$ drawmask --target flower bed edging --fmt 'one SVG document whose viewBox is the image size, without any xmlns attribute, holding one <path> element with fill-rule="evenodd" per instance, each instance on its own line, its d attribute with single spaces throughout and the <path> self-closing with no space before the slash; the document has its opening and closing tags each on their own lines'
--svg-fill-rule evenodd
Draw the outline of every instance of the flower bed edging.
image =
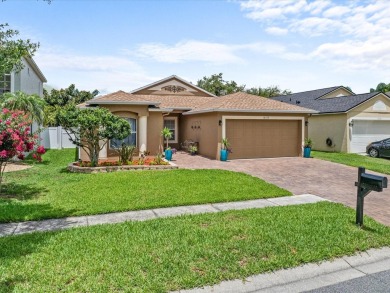
<svg viewBox="0 0 390 293">
<path fill-rule="evenodd" d="M 68 165 L 68 169 L 70 172 L 79 173 L 105 173 L 110 172 L 125 171 L 148 170 L 165 170 L 178 169 L 178 166 L 176 165 L 171 164 L 167 165 L 130 165 L 114 166 L 92 167 L 82 167 L 74 165 L 74 163 L 72 163 Z"/>
</svg>

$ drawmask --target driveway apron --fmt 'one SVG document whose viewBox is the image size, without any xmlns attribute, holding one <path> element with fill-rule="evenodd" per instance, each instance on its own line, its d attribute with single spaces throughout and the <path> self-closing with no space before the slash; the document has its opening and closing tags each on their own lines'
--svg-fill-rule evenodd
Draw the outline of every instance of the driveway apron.
<svg viewBox="0 0 390 293">
<path fill-rule="evenodd" d="M 320 196 L 331 201 L 338 202 L 353 208 L 356 208 L 356 196 L 357 190 L 354 184 L 357 180 L 357 168 L 343 165 L 313 158 L 303 158 L 299 157 L 234 160 L 223 162 L 199 156 L 191 156 L 185 153 L 180 153 L 175 154 L 173 163 L 177 164 L 180 168 L 197 169 L 221 169 L 242 172 L 258 177 L 290 191 L 294 194 L 312 194 Z M 380 193 L 375 192 L 371 192 L 365 199 L 364 213 L 376 219 L 377 221 L 390 226 L 390 188 Z M 390 176 L 374 172 L 367 170 L 367 172 L 383 176 Z"/>
</svg>

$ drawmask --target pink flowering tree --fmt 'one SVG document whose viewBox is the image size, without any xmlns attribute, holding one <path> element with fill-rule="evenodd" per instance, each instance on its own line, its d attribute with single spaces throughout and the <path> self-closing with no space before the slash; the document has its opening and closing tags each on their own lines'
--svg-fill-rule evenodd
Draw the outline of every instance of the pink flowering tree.
<svg viewBox="0 0 390 293">
<path fill-rule="evenodd" d="M 41 155 L 45 153 L 43 146 L 38 146 L 38 134 L 31 133 L 30 129 L 31 121 L 23 111 L 11 111 L 5 107 L 0 113 L 0 189 L 5 168 L 8 162 L 12 159 L 16 157 L 21 160 L 24 160 L 26 152 L 33 152 L 32 157 L 38 161 L 42 161 Z"/>
</svg>

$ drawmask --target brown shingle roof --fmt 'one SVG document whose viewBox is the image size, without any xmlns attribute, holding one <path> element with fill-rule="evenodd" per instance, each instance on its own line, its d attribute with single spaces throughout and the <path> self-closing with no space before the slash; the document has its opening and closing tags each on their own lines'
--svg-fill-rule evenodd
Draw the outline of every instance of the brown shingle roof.
<svg viewBox="0 0 390 293">
<path fill-rule="evenodd" d="M 153 105 L 157 105 L 161 108 L 187 109 L 191 109 L 217 98 L 213 97 L 193 96 L 180 96 L 144 95 L 140 95 L 127 93 L 123 91 L 118 91 L 113 93 L 98 97 L 94 99 L 87 101 L 87 104 L 91 105 L 96 104 L 126 104 Z"/>
<path fill-rule="evenodd" d="M 116 92 L 95 98 L 86 102 L 87 105 L 112 104 L 145 105 L 152 105 L 167 109 L 176 109 L 191 110 L 185 114 L 193 114 L 201 112 L 225 111 L 250 112 L 277 112 L 316 113 L 316 111 L 267 98 L 257 96 L 241 92 L 219 97 L 188 96 L 172 95 L 140 95 L 127 93 L 123 91 Z"/>
<path fill-rule="evenodd" d="M 163 95 L 165 96 L 159 95 L 133 95 L 135 96 L 139 96 L 150 101 L 159 102 L 159 107 L 162 108 L 186 109 L 193 109 L 201 105 L 217 99 L 219 99 L 214 97 L 196 96 L 175 96 Z"/>
<path fill-rule="evenodd" d="M 149 101 L 142 96 L 138 95 L 134 95 L 127 93 L 123 91 L 118 91 L 113 93 L 101 96 L 99 96 L 94 99 L 90 100 L 86 102 L 88 105 L 101 104 L 130 104 L 151 105 L 155 105 L 159 103 L 157 102 Z"/>
<path fill-rule="evenodd" d="M 277 112 L 316 113 L 316 111 L 298 106 L 285 103 L 281 102 L 271 99 L 254 95 L 248 94 L 243 92 L 239 92 L 220 97 L 209 102 L 201 105 L 186 113 L 187 114 L 193 114 L 201 112 L 226 111 L 249 112 Z"/>
</svg>

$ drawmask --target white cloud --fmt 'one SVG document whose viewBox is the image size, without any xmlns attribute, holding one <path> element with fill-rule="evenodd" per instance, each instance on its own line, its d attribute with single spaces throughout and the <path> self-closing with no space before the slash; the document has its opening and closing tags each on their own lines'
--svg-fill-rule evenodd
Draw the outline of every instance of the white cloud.
<svg viewBox="0 0 390 293">
<path fill-rule="evenodd" d="M 34 58 L 42 71 L 48 79 L 48 84 L 60 88 L 66 87 L 74 82 L 79 89 L 92 90 L 97 89 L 103 93 L 115 91 L 120 89 L 128 91 L 142 85 L 156 80 L 156 78 L 148 75 L 142 67 L 127 56 L 121 55 L 116 56 L 104 55 L 88 56 L 75 53 L 63 53 L 69 51 L 62 48 L 62 50 L 54 49 L 43 49 L 38 52 Z"/>
<path fill-rule="evenodd" d="M 267 30 L 276 27 L 305 35 L 318 36 L 335 33 L 337 34 L 341 33 L 353 37 L 377 35 L 389 30 L 390 2 L 379 0 L 357 1 L 326 1 L 316 0 L 312 1 L 306 0 L 293 1 L 253 0 L 241 2 L 241 9 L 245 12 L 247 17 L 264 24 Z"/>
<path fill-rule="evenodd" d="M 310 14 L 315 15 L 322 13 L 323 10 L 330 6 L 331 6 L 331 1 L 327 0 L 322 0 L 324 1 L 315 1 L 308 3 L 305 9 L 305 10 L 310 12 Z"/>
<path fill-rule="evenodd" d="M 283 17 L 287 14 L 293 14 L 297 13 L 303 9 L 307 4 L 305 0 L 281 0 L 277 1 L 265 0 L 250 0 L 241 2 L 241 10 L 249 10 L 246 16 L 249 18 L 260 21 L 267 19 L 274 19 L 278 18 Z"/>
<path fill-rule="evenodd" d="M 390 70 L 390 39 L 384 40 L 380 37 L 376 37 L 365 41 L 354 40 L 356 41 L 349 40 L 337 43 L 325 43 L 321 45 L 314 51 L 310 54 L 312 58 L 318 58 L 326 60 L 331 60 L 334 64 L 343 68 L 352 69 L 372 69 Z"/>
<path fill-rule="evenodd" d="M 190 40 L 191 41 L 186 41 L 180 42 L 172 46 L 157 43 L 143 44 L 139 46 L 137 51 L 140 56 L 150 58 L 160 62 L 175 63 L 179 63 L 193 61 L 200 61 L 214 63 L 233 63 L 242 62 L 243 60 L 235 54 L 235 49 L 228 45 L 219 43 L 215 43 Z"/>
<path fill-rule="evenodd" d="M 332 7 L 323 12 L 323 14 L 322 15 L 327 18 L 337 17 L 341 17 L 346 14 L 351 12 L 351 8 L 350 8 L 346 6 L 335 6 L 333 7 Z"/>
<path fill-rule="evenodd" d="M 240 55 L 241 52 L 246 51 L 252 51 L 267 54 L 283 53 L 285 49 L 283 46 L 276 44 L 263 42 L 259 42 L 246 44 L 228 44 L 191 40 L 187 41 L 182 41 L 170 46 L 169 45 L 152 43 L 150 44 L 141 44 L 136 51 L 136 55 L 146 58 L 151 58 L 159 62 L 170 63 L 199 62 L 204 62 L 214 64 L 241 63 L 246 62 Z M 127 54 L 134 54 L 130 50 Z"/>
<path fill-rule="evenodd" d="M 109 56 L 86 56 L 73 54 L 55 53 L 46 53 L 43 51 L 37 53 L 36 57 L 39 61 L 40 66 L 47 68 L 54 69 L 67 69 L 83 71 L 93 71 L 97 72 L 102 71 L 104 72 L 113 71 L 120 69 L 126 69 L 126 68 L 139 70 L 139 66 L 134 62 L 130 60 L 125 57 Z"/>
<path fill-rule="evenodd" d="M 276 27 L 277 26 L 273 26 L 271 27 L 267 27 L 265 30 L 268 34 L 281 36 L 282 35 L 286 35 L 288 33 L 288 29 L 284 28 Z"/>
<path fill-rule="evenodd" d="M 247 17 L 261 23 L 264 27 L 265 32 L 273 34 L 297 34 L 297 37 L 318 37 L 314 40 L 318 47 L 310 50 L 304 46 L 300 49 L 295 48 L 290 51 L 286 45 L 284 54 L 279 55 L 283 58 L 296 60 L 305 59 L 320 59 L 336 66 L 354 70 L 379 68 L 390 69 L 390 1 L 376 0 L 354 1 L 345 0 L 339 1 L 304 0 L 294 1 L 251 0 L 241 2 L 241 8 Z M 328 37 L 340 41 L 329 42 Z"/>
<path fill-rule="evenodd" d="M 324 34 L 335 30 L 344 31 L 347 29 L 343 23 L 339 21 L 324 18 L 316 17 L 309 17 L 295 22 L 290 25 L 290 31 L 297 32 L 305 36 L 320 36 Z"/>
</svg>

